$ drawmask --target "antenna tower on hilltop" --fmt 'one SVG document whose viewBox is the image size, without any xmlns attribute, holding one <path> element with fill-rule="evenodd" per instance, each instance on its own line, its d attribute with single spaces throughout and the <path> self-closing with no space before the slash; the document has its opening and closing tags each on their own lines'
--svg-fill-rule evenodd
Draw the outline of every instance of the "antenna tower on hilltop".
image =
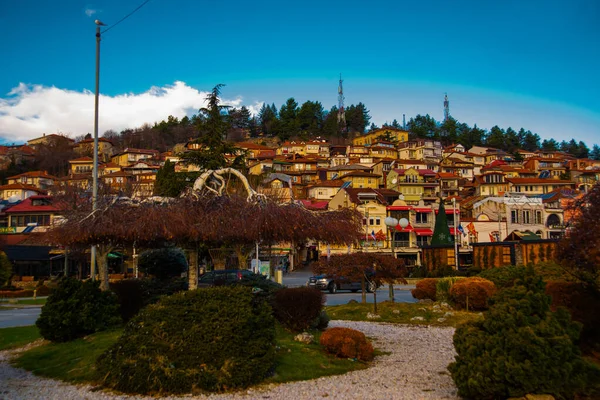
<svg viewBox="0 0 600 400">
<path fill-rule="evenodd" d="M 346 127 L 345 111 L 344 102 L 343 85 L 343 81 L 340 72 L 340 76 L 338 90 L 338 114 L 337 118 L 338 120 L 338 124 L 342 126 L 341 127 L 342 131 L 345 131 Z"/>
<path fill-rule="evenodd" d="M 449 111 L 449 102 L 448 98 L 447 93 L 445 93 L 444 104 L 444 121 L 448 120 L 450 116 Z"/>
</svg>

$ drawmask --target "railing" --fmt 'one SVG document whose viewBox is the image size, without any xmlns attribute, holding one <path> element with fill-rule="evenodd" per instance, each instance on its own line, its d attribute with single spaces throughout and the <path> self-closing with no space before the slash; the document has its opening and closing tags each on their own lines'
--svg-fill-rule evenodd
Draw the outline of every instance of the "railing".
<svg viewBox="0 0 600 400">
<path fill-rule="evenodd" d="M 396 240 L 392 242 L 392 246 L 395 248 L 410 247 L 410 241 Z"/>
</svg>

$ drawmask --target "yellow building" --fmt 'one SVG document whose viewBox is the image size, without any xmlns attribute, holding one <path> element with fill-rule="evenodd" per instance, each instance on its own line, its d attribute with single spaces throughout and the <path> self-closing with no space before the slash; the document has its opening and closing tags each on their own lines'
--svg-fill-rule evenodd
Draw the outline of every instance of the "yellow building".
<svg viewBox="0 0 600 400">
<path fill-rule="evenodd" d="M 92 173 L 94 163 L 92 158 L 86 156 L 75 159 L 69 160 L 70 168 L 70 174 L 77 174 Z"/>
<path fill-rule="evenodd" d="M 351 187 L 356 188 L 368 188 L 377 189 L 379 186 L 380 175 L 373 174 L 366 172 L 354 171 L 346 174 L 338 178 L 344 182 L 351 182 Z"/>
<path fill-rule="evenodd" d="M 379 129 L 371 131 L 363 135 L 358 136 L 352 139 L 352 144 L 356 146 L 358 145 L 369 146 L 376 142 L 381 141 L 383 137 L 385 141 L 386 140 L 390 140 L 394 142 L 400 143 L 408 141 L 408 132 L 403 130 L 391 127 L 384 127 Z"/>
<path fill-rule="evenodd" d="M 439 192 L 439 183 L 436 178 L 436 172 L 428 169 L 416 169 L 411 167 L 407 169 L 394 169 L 387 174 L 386 187 L 401 193 L 404 197 L 407 204 L 417 204 L 420 200 L 429 201 L 435 201 Z"/>
</svg>

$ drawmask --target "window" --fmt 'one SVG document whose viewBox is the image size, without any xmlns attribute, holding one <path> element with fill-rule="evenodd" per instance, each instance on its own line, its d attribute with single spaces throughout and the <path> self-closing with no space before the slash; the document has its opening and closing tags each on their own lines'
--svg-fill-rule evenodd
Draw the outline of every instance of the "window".
<svg viewBox="0 0 600 400">
<path fill-rule="evenodd" d="M 536 211 L 535 214 L 535 223 L 538 224 L 542 224 L 542 212 L 540 211 Z"/>
<path fill-rule="evenodd" d="M 11 227 L 21 227 L 26 226 L 30 223 L 34 223 L 40 226 L 50 226 L 50 215 L 23 215 L 25 216 L 19 215 L 21 216 L 11 216 Z"/>
<path fill-rule="evenodd" d="M 522 215 L 523 217 L 523 224 L 529 224 L 531 223 L 530 218 L 530 211 L 526 210 L 528 211 L 523 211 Z"/>
<path fill-rule="evenodd" d="M 372 225 L 370 226 L 374 225 L 374 220 L 375 219 L 371 218 L 369 220 L 369 225 Z"/>
<path fill-rule="evenodd" d="M 416 223 L 425 224 L 428 222 L 428 214 L 426 213 L 417 213 L 416 216 Z"/>
<path fill-rule="evenodd" d="M 514 210 L 512 210 L 511 213 L 511 223 L 515 224 L 519 223 L 519 217 L 518 219 L 519 214 L 518 211 Z"/>
<path fill-rule="evenodd" d="M 380 218 L 376 218 L 375 221 L 375 225 L 381 225 L 381 221 Z"/>
</svg>

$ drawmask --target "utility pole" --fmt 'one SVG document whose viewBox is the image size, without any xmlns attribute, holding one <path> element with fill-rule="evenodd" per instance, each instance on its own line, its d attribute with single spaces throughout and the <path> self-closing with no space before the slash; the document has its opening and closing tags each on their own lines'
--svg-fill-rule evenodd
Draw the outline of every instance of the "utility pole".
<svg viewBox="0 0 600 400">
<path fill-rule="evenodd" d="M 92 202 L 92 211 L 94 214 L 97 209 L 98 193 L 98 126 L 99 104 L 99 88 L 100 66 L 100 53 L 101 31 L 101 27 L 106 25 L 99 20 L 95 20 L 96 28 L 96 60 L 95 83 L 95 102 L 94 125 L 94 139 L 93 162 Z M 94 245 L 91 249 L 91 269 L 90 273 L 92 281 L 96 279 L 96 246 Z"/>
</svg>

